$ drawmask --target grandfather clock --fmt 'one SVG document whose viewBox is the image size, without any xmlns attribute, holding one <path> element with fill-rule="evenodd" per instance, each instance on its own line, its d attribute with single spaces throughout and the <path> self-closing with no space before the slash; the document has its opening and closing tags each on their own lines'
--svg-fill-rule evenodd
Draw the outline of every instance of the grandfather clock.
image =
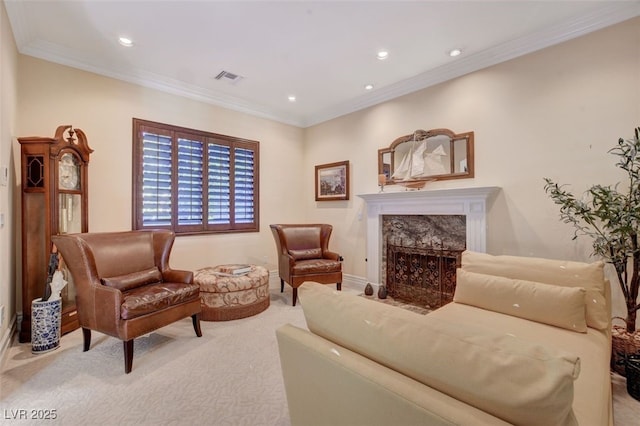
<svg viewBox="0 0 640 426">
<path fill-rule="evenodd" d="M 93 151 L 88 145 L 84 132 L 69 125 L 58 126 L 54 137 L 26 137 L 18 138 L 21 148 L 22 218 L 22 310 L 23 314 L 19 339 L 23 342 L 31 341 L 31 300 L 43 297 L 47 276 L 49 257 L 52 249 L 51 236 L 56 234 L 88 232 L 88 207 L 87 186 L 89 156 Z M 66 333 L 78 328 L 78 324 L 75 297 L 75 288 L 71 276 L 62 269 L 67 283 L 62 292 L 62 319 L 61 334 Z"/>
</svg>

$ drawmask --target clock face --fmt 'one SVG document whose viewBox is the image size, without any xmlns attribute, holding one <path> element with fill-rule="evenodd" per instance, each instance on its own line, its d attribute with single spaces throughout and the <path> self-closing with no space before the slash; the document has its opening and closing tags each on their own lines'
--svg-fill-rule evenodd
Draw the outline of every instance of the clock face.
<svg viewBox="0 0 640 426">
<path fill-rule="evenodd" d="M 59 186 L 60 189 L 73 190 L 79 189 L 80 177 L 80 167 L 75 156 L 69 153 L 64 153 L 59 161 L 59 168 L 58 172 Z"/>
</svg>

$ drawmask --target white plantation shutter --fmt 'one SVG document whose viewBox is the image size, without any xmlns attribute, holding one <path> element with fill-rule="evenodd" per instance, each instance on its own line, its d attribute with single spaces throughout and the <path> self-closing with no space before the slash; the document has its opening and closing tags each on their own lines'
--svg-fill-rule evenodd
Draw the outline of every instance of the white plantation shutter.
<svg viewBox="0 0 640 426">
<path fill-rule="evenodd" d="M 230 181 L 231 159 L 231 151 L 228 146 L 210 143 L 208 145 L 208 223 L 212 225 L 227 224 L 231 224 L 230 209 L 230 200 L 231 190 Z"/>
<path fill-rule="evenodd" d="M 171 189 L 172 157 L 171 138 L 166 136 L 143 132 L 142 176 L 142 226 L 147 227 L 157 227 L 170 226 L 172 217 L 171 200 Z"/>
<path fill-rule="evenodd" d="M 178 214 L 177 221 L 178 225 L 201 225 L 203 222 L 203 171 L 204 157 L 203 142 L 191 140 L 183 138 L 178 138 L 178 189 L 177 193 L 178 201 Z"/>
<path fill-rule="evenodd" d="M 259 143 L 235 138 L 134 119 L 134 229 L 163 228 L 172 229 L 178 234 L 244 231 L 258 231 L 258 167 Z"/>
<path fill-rule="evenodd" d="M 234 210 L 236 223 L 253 223 L 255 219 L 254 214 L 254 151 L 247 149 L 235 148 L 234 175 Z"/>
</svg>

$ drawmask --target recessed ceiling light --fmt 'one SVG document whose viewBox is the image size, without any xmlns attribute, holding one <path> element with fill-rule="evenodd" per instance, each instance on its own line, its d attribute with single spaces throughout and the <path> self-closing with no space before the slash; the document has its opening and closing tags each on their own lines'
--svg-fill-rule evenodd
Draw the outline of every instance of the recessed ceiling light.
<svg viewBox="0 0 640 426">
<path fill-rule="evenodd" d="M 122 46 L 129 47 L 133 46 L 133 41 L 130 39 L 126 37 L 119 37 L 118 41 Z"/>
<path fill-rule="evenodd" d="M 365 90 L 372 90 L 374 87 L 374 85 L 372 84 L 367 84 L 364 86 Z"/>
<path fill-rule="evenodd" d="M 379 60 L 383 60 L 388 58 L 389 52 L 384 50 L 380 50 L 382 51 L 378 51 L 377 56 L 377 57 Z"/>
<path fill-rule="evenodd" d="M 288 95 L 288 100 L 291 102 L 295 102 L 296 100 L 296 96 L 290 95 L 289 97 Z"/>
<path fill-rule="evenodd" d="M 462 53 L 461 49 L 457 48 L 450 50 L 448 54 L 452 57 L 455 57 L 461 54 Z"/>
</svg>

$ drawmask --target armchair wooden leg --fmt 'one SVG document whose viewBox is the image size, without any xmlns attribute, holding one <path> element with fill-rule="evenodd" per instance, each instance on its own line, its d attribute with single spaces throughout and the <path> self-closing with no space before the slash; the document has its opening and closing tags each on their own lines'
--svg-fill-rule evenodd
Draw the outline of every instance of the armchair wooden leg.
<svg viewBox="0 0 640 426">
<path fill-rule="evenodd" d="M 123 341 L 124 355 L 125 369 L 125 373 L 128 374 L 131 372 L 132 368 L 132 364 L 134 348 L 134 340 L 132 339 L 127 341 Z"/>
<path fill-rule="evenodd" d="M 341 282 L 339 282 L 335 285 L 337 286 L 337 290 L 340 291 L 341 291 Z"/>
<path fill-rule="evenodd" d="M 281 280 L 281 293 L 285 292 L 284 291 L 284 281 L 281 277 L 280 282 Z"/>
<path fill-rule="evenodd" d="M 83 352 L 87 352 L 90 348 L 91 338 L 91 330 L 86 328 L 82 328 L 83 336 Z"/>
<path fill-rule="evenodd" d="M 200 324 L 200 313 L 199 313 L 192 315 L 192 320 L 194 329 L 197 336 L 197 337 L 201 337 L 202 335 Z"/>
<path fill-rule="evenodd" d="M 294 287 L 293 290 L 293 306 L 296 306 L 297 298 L 297 288 Z"/>
</svg>

